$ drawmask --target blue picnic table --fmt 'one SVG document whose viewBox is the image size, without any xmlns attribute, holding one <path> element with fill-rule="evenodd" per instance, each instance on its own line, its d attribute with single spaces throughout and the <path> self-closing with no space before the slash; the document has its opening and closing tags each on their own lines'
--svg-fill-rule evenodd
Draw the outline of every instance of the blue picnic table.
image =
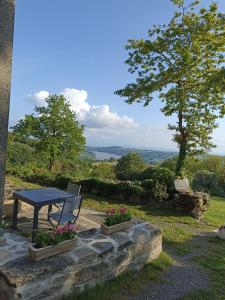
<svg viewBox="0 0 225 300">
<path fill-rule="evenodd" d="M 36 232 L 38 228 L 38 219 L 39 211 L 43 206 L 48 205 L 48 213 L 52 210 L 52 205 L 57 203 L 64 202 L 66 199 L 74 197 L 74 195 L 56 188 L 45 188 L 43 189 L 32 189 L 26 190 L 14 191 L 13 196 L 14 201 L 13 218 L 13 229 L 17 229 L 18 202 L 19 201 L 25 202 L 25 203 L 29 204 L 34 207 L 33 219 L 32 234 L 32 242 L 36 241 L 35 240 Z"/>
</svg>

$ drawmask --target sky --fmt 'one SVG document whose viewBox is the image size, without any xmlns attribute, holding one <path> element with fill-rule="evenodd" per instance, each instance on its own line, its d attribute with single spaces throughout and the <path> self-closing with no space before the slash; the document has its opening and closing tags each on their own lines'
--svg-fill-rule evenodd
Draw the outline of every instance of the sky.
<svg viewBox="0 0 225 300">
<path fill-rule="evenodd" d="M 160 111 L 160 103 L 156 94 L 152 102 L 148 107 L 144 107 L 140 104 L 127 105 L 123 99 L 115 95 L 115 91 L 123 87 L 128 83 L 134 81 L 135 77 L 128 73 L 128 69 L 124 62 L 127 57 L 125 46 L 129 38 L 145 38 L 148 30 L 155 24 L 164 24 L 170 20 L 174 12 L 174 8 L 169 0 L 46 0 L 17 0 L 16 7 L 13 59 L 13 67 L 10 116 L 10 125 L 13 125 L 26 114 L 33 112 L 35 105 L 43 105 L 46 97 L 50 94 L 63 94 L 71 104 L 71 108 L 76 112 L 79 122 L 85 126 L 85 134 L 88 146 L 110 146 L 115 145 L 151 149 L 176 150 L 176 146 L 172 141 L 171 132 L 167 130 L 168 123 L 175 121 L 165 117 Z M 213 135 L 214 141 L 217 146 L 215 153 L 225 153 L 225 118 L 219 121 L 219 127 Z M 220 10 L 225 13 L 225 0 L 218 0 Z M 202 5 L 206 7 L 211 1 L 202 0 Z"/>
</svg>

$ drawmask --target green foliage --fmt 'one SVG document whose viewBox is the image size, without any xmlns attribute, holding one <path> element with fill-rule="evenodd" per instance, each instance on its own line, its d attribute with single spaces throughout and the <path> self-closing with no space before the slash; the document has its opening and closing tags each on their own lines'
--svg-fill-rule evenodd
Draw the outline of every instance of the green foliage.
<svg viewBox="0 0 225 300">
<path fill-rule="evenodd" d="M 151 191 L 155 183 L 156 182 L 152 179 L 144 179 L 146 180 L 142 181 L 141 185 L 145 190 L 149 192 L 150 191 Z"/>
<path fill-rule="evenodd" d="M 175 177 L 173 172 L 166 168 L 158 167 L 159 168 L 155 168 L 155 171 L 152 178 L 153 179 L 161 184 L 164 184 L 167 188 L 169 190 L 173 190 L 174 188 L 174 181 Z"/>
<path fill-rule="evenodd" d="M 90 175 L 92 177 L 96 177 L 96 178 L 112 180 L 115 179 L 116 175 L 115 174 L 115 166 L 111 164 L 104 162 L 97 164 L 94 165 Z"/>
<path fill-rule="evenodd" d="M 35 114 L 27 115 L 22 119 L 12 128 L 14 133 L 21 139 L 32 138 L 35 142 L 36 150 L 42 153 L 43 157 L 47 159 L 49 163 L 49 169 L 51 172 L 56 159 L 67 157 L 71 159 L 76 158 L 83 148 L 86 139 L 83 136 L 83 126 L 80 126 L 76 120 L 76 115 L 71 111 L 69 102 L 62 96 L 52 95 L 46 101 L 47 106 L 35 107 Z"/>
<path fill-rule="evenodd" d="M 55 245 L 56 243 L 53 237 L 53 234 L 47 231 L 39 231 L 38 233 L 37 231 L 36 240 L 36 248 L 43 248 L 48 246 Z"/>
<path fill-rule="evenodd" d="M 208 171 L 209 170 L 203 170 L 196 173 L 193 179 L 192 186 L 194 190 L 199 191 L 208 192 L 206 193 L 212 194 L 216 196 L 223 196 L 225 195 L 225 191 L 220 187 L 218 183 L 218 179 L 216 173 Z"/>
<path fill-rule="evenodd" d="M 108 226 L 112 226 L 121 223 L 126 222 L 131 220 L 131 216 L 129 212 L 124 208 L 119 208 L 118 210 L 114 209 L 111 209 L 107 211 L 107 217 L 105 219 L 104 224 Z"/>
<path fill-rule="evenodd" d="M 161 183 L 157 180 L 151 179 L 147 179 L 143 181 L 141 185 L 145 190 L 147 194 L 149 199 L 154 201 L 159 202 L 166 200 L 168 198 L 167 187 L 164 183 Z"/>
<path fill-rule="evenodd" d="M 197 191 L 202 191 L 209 192 L 213 195 L 218 196 L 225 196 L 225 156 L 220 156 L 210 155 L 205 157 L 198 157 L 190 156 L 186 158 L 185 165 L 185 173 L 189 178 L 192 183 L 192 188 Z M 176 162 L 177 157 L 163 162 L 160 166 L 165 167 L 173 171 L 175 170 Z"/>
<path fill-rule="evenodd" d="M 150 179 L 148 178 L 153 178 L 155 171 L 155 167 L 148 167 L 142 171 L 139 176 L 139 179 L 141 180 Z"/>
<path fill-rule="evenodd" d="M 151 191 L 150 196 L 154 201 L 158 201 L 161 202 L 167 199 L 168 197 L 167 188 L 165 184 L 162 184 L 157 181 L 156 181 Z"/>
<path fill-rule="evenodd" d="M 111 199 L 118 200 L 125 202 L 129 202 L 131 196 L 132 197 L 136 197 L 138 198 L 140 202 L 144 199 L 145 192 L 143 188 L 142 187 L 132 183 L 128 181 L 124 182 L 114 182 L 106 181 L 96 178 L 92 178 L 88 179 L 84 179 L 76 182 L 81 185 L 83 191 L 100 195 L 105 196 Z"/>
<path fill-rule="evenodd" d="M 117 164 L 115 168 L 116 175 L 118 179 L 123 180 L 132 180 L 136 178 L 140 171 L 141 171 L 145 168 L 145 164 L 143 160 L 137 153 L 133 153 L 131 152 L 124 156 L 123 156 L 119 159 Z"/>
<path fill-rule="evenodd" d="M 136 82 L 128 84 L 125 88 L 117 91 L 116 94 L 126 98 L 126 103 L 142 102 L 146 107 L 150 103 L 155 92 L 159 92 L 159 98 L 163 104 L 162 111 L 168 117 L 175 115 L 177 118 L 177 122 L 169 125 L 169 129 L 174 132 L 173 139 L 179 146 L 179 154 L 176 166 L 176 174 L 179 175 L 182 171 L 187 154 L 193 154 L 202 153 L 214 147 L 212 140 L 212 132 L 217 127 L 216 118 L 224 116 L 225 112 L 224 97 L 225 70 L 224 66 L 225 60 L 225 18 L 218 10 L 217 6 L 214 2 L 206 9 L 201 8 L 197 14 L 195 7 L 199 2 L 194 2 L 186 8 L 183 3 L 185 1 L 173 0 L 173 2 L 178 8 L 169 24 L 160 26 L 155 25 L 148 32 L 148 39 L 130 40 L 126 48 L 129 52 L 129 56 L 126 62 L 129 68 L 129 72 L 137 75 Z"/>
<path fill-rule="evenodd" d="M 148 182 L 150 184 L 151 181 L 153 187 L 156 182 L 157 182 L 162 185 L 166 186 L 168 192 L 173 190 L 174 188 L 174 181 L 175 177 L 174 172 L 173 173 L 170 169 L 163 167 L 151 167 L 146 169 L 140 174 L 140 178 L 143 180 L 142 185 Z M 150 181 L 147 181 L 145 180 L 150 179 Z"/>
<path fill-rule="evenodd" d="M 38 231 L 35 240 L 35 247 L 38 248 L 42 248 L 55 245 L 63 241 L 72 239 L 74 238 L 76 234 L 75 229 L 75 225 L 70 225 L 66 224 L 62 227 L 58 227 L 54 229 L 54 231 Z"/>
</svg>

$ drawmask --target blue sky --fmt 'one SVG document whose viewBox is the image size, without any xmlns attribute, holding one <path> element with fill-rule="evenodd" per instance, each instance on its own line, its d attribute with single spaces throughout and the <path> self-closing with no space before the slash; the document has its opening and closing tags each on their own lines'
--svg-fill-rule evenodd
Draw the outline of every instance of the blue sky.
<svg viewBox="0 0 225 300">
<path fill-rule="evenodd" d="M 171 134 L 167 129 L 168 119 L 163 116 L 159 110 L 160 106 L 156 96 L 150 107 L 144 108 L 139 104 L 131 105 L 124 104 L 123 99 L 113 94 L 115 90 L 123 87 L 134 78 L 128 73 L 127 68 L 123 63 L 127 56 L 124 46 L 129 38 L 138 38 L 145 37 L 148 30 L 153 24 L 161 24 L 169 21 L 174 9 L 169 0 L 56 0 L 17 0 L 16 11 L 14 46 L 13 73 L 11 101 L 10 124 L 13 124 L 27 113 L 32 112 L 35 104 L 42 104 L 45 97 L 50 93 L 63 93 L 71 103 L 72 107 L 77 113 L 79 121 L 85 125 L 86 129 L 87 144 L 100 146 L 111 145 L 132 146 L 143 148 L 175 149 L 176 145 L 171 142 Z M 225 120 L 220 120 L 220 128 L 214 133 L 214 140 L 218 147 L 216 151 L 221 153 L 225 152 Z M 218 1 L 221 10 L 225 13 L 225 5 L 224 0 Z M 202 0 L 203 5 L 207 5 L 210 1 Z"/>
</svg>

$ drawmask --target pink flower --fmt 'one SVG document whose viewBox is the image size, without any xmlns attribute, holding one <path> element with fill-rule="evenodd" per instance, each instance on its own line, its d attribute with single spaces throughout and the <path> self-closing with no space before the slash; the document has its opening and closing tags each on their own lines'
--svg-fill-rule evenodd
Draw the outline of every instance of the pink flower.
<svg viewBox="0 0 225 300">
<path fill-rule="evenodd" d="M 76 225 L 74 224 L 65 224 L 63 228 L 64 232 L 69 232 L 70 231 L 75 232 L 76 230 Z"/>
<path fill-rule="evenodd" d="M 107 214 L 109 215 L 110 213 L 111 215 L 116 213 L 116 209 L 115 208 L 111 208 L 107 210 Z"/>
<path fill-rule="evenodd" d="M 64 233 L 64 231 L 65 231 L 63 227 L 58 227 L 55 229 L 55 233 L 60 234 Z"/>
<path fill-rule="evenodd" d="M 68 226 L 68 230 L 74 232 L 75 232 L 77 228 L 75 224 L 71 224 Z"/>
<path fill-rule="evenodd" d="M 67 223 L 63 225 L 65 226 L 63 227 L 65 231 L 68 231 L 69 229 L 69 225 Z"/>
<path fill-rule="evenodd" d="M 119 210 L 121 214 L 124 214 L 126 212 L 126 208 L 120 208 Z"/>
<path fill-rule="evenodd" d="M 116 213 L 116 209 L 115 208 L 111 208 L 110 211 L 111 214 L 115 214 Z"/>
</svg>

